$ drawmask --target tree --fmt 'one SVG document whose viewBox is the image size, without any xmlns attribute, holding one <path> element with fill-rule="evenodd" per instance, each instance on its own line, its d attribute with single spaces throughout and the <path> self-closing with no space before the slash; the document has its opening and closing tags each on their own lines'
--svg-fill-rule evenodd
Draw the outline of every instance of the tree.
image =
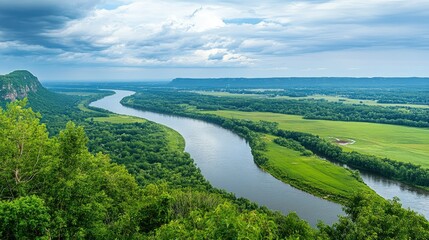
<svg viewBox="0 0 429 240">
<path fill-rule="evenodd" d="M 0 170 L 0 199 L 12 199 L 30 194 L 38 193 L 39 189 L 43 186 L 43 180 L 48 170 L 49 161 L 48 160 L 52 155 L 53 142 L 48 137 L 45 125 L 39 123 L 40 116 L 29 109 L 25 107 L 27 100 L 16 101 L 7 105 L 6 111 L 0 110 Z"/>
<path fill-rule="evenodd" d="M 49 225 L 50 217 L 48 213 L 48 209 L 45 205 L 43 200 L 35 196 L 27 196 L 14 199 L 13 201 L 0 201 L 0 239 L 37 239 L 35 238 L 43 239 L 49 239 L 49 233 L 48 229 Z"/>
</svg>

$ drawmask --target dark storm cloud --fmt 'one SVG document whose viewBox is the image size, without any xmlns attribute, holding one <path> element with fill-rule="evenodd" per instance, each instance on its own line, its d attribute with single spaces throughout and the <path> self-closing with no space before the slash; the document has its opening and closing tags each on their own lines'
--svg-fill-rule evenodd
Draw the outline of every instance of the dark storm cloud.
<svg viewBox="0 0 429 240">
<path fill-rule="evenodd" d="M 47 47 L 62 47 L 56 44 L 49 38 L 43 35 L 45 32 L 63 27 L 68 21 L 79 18 L 84 16 L 86 12 L 91 10 L 98 1 L 57 1 L 49 0 L 31 1 L 27 0 L 13 1 L 8 1 L 0 0 L 0 41 L 15 41 L 27 44 L 35 45 L 39 45 Z"/>
</svg>

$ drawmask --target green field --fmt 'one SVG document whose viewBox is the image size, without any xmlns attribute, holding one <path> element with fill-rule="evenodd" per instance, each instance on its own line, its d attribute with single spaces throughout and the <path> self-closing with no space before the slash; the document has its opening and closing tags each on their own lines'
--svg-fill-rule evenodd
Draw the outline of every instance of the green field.
<svg viewBox="0 0 429 240">
<path fill-rule="evenodd" d="M 78 92 L 80 91 L 72 92 L 62 92 L 60 91 L 56 93 L 58 93 L 67 95 L 82 96 L 90 96 L 99 94 L 100 93 L 94 92 Z"/>
<path fill-rule="evenodd" d="M 166 137 L 169 144 L 169 149 L 175 149 L 183 152 L 185 148 L 185 141 L 183 137 L 179 133 L 172 129 L 163 125 L 159 125 L 161 126 L 165 129 L 166 133 Z"/>
<path fill-rule="evenodd" d="M 315 155 L 309 156 L 301 156 L 300 152 L 281 146 L 273 142 L 274 136 L 264 135 L 264 139 L 267 144 L 267 150 L 264 154 L 268 159 L 268 165 L 264 168 L 277 178 L 282 180 L 298 188 L 322 197 L 335 201 L 340 202 L 351 197 L 354 192 L 359 191 L 373 192 L 369 187 L 352 176 L 351 172 L 326 160 L 321 159 Z"/>
<path fill-rule="evenodd" d="M 274 113 L 260 112 L 220 111 L 205 111 L 205 113 L 210 113 L 229 118 L 245 119 L 257 121 L 262 120 L 280 123 L 278 128 L 315 134 L 327 139 L 339 138 L 340 139 L 350 139 L 355 141 L 355 143 L 340 147 L 348 151 L 354 150 L 363 153 L 386 157 L 397 161 L 410 162 L 429 168 L 429 128 L 419 128 L 382 124 L 358 122 L 328 121 L 330 120 L 312 120 L 304 119 L 300 116 Z"/>
<path fill-rule="evenodd" d="M 129 123 L 142 122 L 146 122 L 146 120 L 144 119 L 131 116 L 121 115 L 117 115 L 113 114 L 108 117 L 98 117 L 92 119 L 97 122 L 101 122 L 120 123 Z"/>
<path fill-rule="evenodd" d="M 362 105 L 379 106 L 390 107 L 394 106 L 399 107 L 427 108 L 429 108 L 429 105 L 407 104 L 397 104 L 379 103 L 374 100 L 367 100 L 355 99 L 347 98 L 339 96 L 321 95 L 317 94 L 304 97 L 295 97 L 283 96 L 271 97 L 267 95 L 263 94 L 244 94 L 224 92 L 219 92 L 213 91 L 215 92 L 205 91 L 193 91 L 196 93 L 213 96 L 226 97 L 224 96 L 231 97 L 247 97 L 260 98 L 283 99 L 297 100 L 304 99 L 309 99 L 320 100 L 322 99 L 331 102 L 341 102 L 345 104 L 355 104 Z M 268 95 L 271 92 L 267 92 Z"/>
</svg>

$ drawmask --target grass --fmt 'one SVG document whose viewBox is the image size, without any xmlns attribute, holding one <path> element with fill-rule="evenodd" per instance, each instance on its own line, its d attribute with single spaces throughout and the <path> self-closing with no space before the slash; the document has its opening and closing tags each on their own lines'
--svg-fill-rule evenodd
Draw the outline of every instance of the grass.
<svg viewBox="0 0 429 240">
<path fill-rule="evenodd" d="M 392 107 L 390 106 L 403 107 L 424 108 L 429 108 L 429 105 L 409 104 L 387 103 L 378 103 L 378 102 L 374 100 L 352 99 L 339 96 L 317 95 L 309 95 L 311 96 L 303 97 L 292 97 L 282 96 L 277 98 L 292 99 L 322 99 L 326 100 L 330 102 L 341 102 L 345 104 L 355 104 L 362 105 L 377 106 Z"/>
<path fill-rule="evenodd" d="M 275 177 L 298 188 L 311 193 L 320 197 L 342 203 L 351 197 L 354 192 L 359 191 L 373 192 L 369 187 L 355 178 L 349 170 L 322 159 L 314 155 L 310 156 L 301 156 L 300 152 L 281 146 L 273 142 L 274 136 L 264 135 L 263 139 L 267 144 L 267 151 L 263 154 L 269 159 L 267 165 L 263 167 Z"/>
<path fill-rule="evenodd" d="M 244 97 L 263 98 L 288 99 L 292 100 L 307 99 L 313 99 L 318 100 L 323 99 L 330 102 L 341 102 L 345 104 L 355 104 L 362 105 L 379 106 L 390 107 L 394 106 L 399 107 L 427 108 L 429 108 L 429 105 L 409 104 L 401 104 L 391 103 L 393 104 L 385 103 L 378 103 L 377 101 L 373 100 L 352 99 L 339 96 L 322 95 L 318 94 L 304 97 L 296 97 L 282 96 L 272 97 L 262 94 L 244 94 L 224 92 L 197 91 L 193 91 L 196 93 L 213 96 L 224 97 L 226 96 L 231 97 Z M 271 92 L 267 92 L 268 94 Z"/>
<path fill-rule="evenodd" d="M 67 95 L 82 96 L 91 96 L 99 94 L 100 93 L 94 92 L 77 92 L 79 91 L 73 92 L 63 92 L 59 91 L 58 93 L 64 94 Z"/>
<path fill-rule="evenodd" d="M 96 117 L 92 119 L 96 122 L 106 122 L 119 124 L 126 123 L 146 122 L 148 120 L 144 120 L 146 119 L 131 116 L 121 115 L 112 114 L 108 116 L 110 117 Z"/>
<path fill-rule="evenodd" d="M 185 147 L 185 141 L 183 137 L 179 133 L 172 129 L 168 127 L 161 125 L 165 130 L 167 140 L 169 144 L 169 149 L 175 149 L 179 151 L 184 151 Z"/>
<path fill-rule="evenodd" d="M 205 111 L 205 113 L 210 113 L 229 118 L 246 119 L 256 121 L 262 120 L 279 123 L 279 128 L 288 130 L 311 133 L 336 142 L 333 138 L 346 139 L 351 139 L 357 142 L 340 147 L 347 151 L 357 151 L 362 153 L 375 155 L 381 157 L 386 157 L 396 161 L 409 162 L 423 166 L 422 167 L 429 168 L 429 128 L 418 128 L 402 126 L 372 123 L 335 121 L 323 120 L 312 120 L 304 119 L 300 116 L 274 113 L 260 112 L 220 111 Z"/>
</svg>

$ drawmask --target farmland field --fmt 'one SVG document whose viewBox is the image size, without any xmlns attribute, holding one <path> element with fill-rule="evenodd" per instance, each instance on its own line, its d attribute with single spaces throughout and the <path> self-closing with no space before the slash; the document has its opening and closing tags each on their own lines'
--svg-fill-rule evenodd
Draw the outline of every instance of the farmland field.
<svg viewBox="0 0 429 240">
<path fill-rule="evenodd" d="M 429 169 L 429 128 L 419 128 L 382 124 L 358 122 L 328 121 L 330 120 L 312 120 L 304 119 L 300 116 L 274 113 L 260 112 L 223 111 L 205 111 L 205 113 L 210 113 L 229 118 L 245 119 L 257 121 L 262 120 L 279 123 L 279 128 L 287 130 L 312 133 L 320 136 L 328 140 L 337 138 L 343 140 L 351 140 L 355 141 L 353 144 L 341 145 L 342 148 L 348 151 L 354 150 L 362 153 L 371 154 L 382 157 L 386 157 L 394 160 L 418 164 Z"/>
</svg>

